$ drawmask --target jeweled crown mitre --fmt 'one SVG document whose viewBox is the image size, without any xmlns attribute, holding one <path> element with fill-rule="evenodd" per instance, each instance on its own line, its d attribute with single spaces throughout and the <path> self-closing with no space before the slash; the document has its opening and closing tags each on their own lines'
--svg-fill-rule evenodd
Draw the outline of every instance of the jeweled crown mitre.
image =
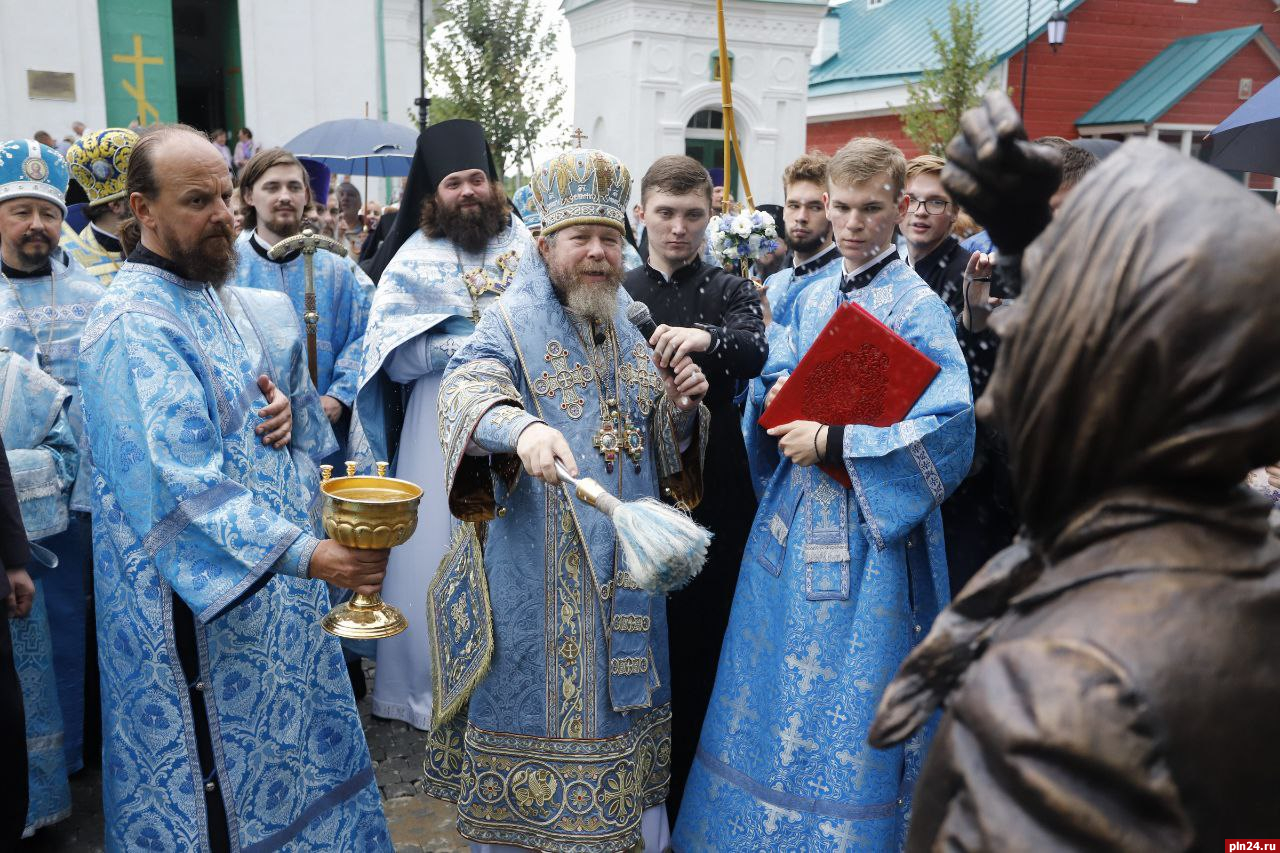
<svg viewBox="0 0 1280 853">
<path fill-rule="evenodd" d="M 603 151 L 592 149 L 575 149 L 555 156 L 542 165 L 534 175 L 531 185 L 534 198 L 542 215 L 542 234 L 546 236 L 567 226 L 581 224 L 603 224 L 624 231 L 625 209 L 631 190 L 631 176 L 625 165 L 615 157 Z"/>
</svg>

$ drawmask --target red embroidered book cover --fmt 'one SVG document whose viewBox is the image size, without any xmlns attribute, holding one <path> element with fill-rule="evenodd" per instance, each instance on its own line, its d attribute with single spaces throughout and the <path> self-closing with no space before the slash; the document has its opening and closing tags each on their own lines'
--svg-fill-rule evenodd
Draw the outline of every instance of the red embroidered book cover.
<svg viewBox="0 0 1280 853">
<path fill-rule="evenodd" d="M 867 425 L 886 428 L 903 420 L 941 368 L 860 306 L 850 303 L 839 307 L 757 423 L 766 429 L 800 419 L 833 425 Z M 845 466 L 821 463 L 822 469 L 848 489 L 852 483 Z"/>
</svg>

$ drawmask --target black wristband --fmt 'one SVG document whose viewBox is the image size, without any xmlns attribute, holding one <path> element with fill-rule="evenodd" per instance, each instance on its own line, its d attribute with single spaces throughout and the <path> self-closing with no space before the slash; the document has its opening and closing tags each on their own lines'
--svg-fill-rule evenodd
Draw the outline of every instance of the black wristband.
<svg viewBox="0 0 1280 853">
<path fill-rule="evenodd" d="M 845 425 L 829 425 L 827 429 L 827 439 L 825 451 L 822 457 L 821 462 L 833 464 L 843 464 L 843 448 Z"/>
</svg>

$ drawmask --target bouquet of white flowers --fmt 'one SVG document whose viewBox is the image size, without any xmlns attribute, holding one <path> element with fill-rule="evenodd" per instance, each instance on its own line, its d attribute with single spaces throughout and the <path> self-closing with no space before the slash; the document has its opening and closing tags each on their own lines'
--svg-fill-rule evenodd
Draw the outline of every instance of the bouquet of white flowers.
<svg viewBox="0 0 1280 853">
<path fill-rule="evenodd" d="M 741 267 L 779 248 L 778 236 L 774 219 L 765 212 L 757 210 L 746 210 L 737 214 L 728 214 L 712 217 L 707 232 L 707 238 L 712 254 L 721 265 L 732 263 Z"/>
</svg>

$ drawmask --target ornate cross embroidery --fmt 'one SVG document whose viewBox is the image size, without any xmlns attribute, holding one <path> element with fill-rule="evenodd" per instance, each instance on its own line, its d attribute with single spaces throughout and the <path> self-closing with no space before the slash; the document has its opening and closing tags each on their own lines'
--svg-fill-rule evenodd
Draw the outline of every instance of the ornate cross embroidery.
<svg viewBox="0 0 1280 853">
<path fill-rule="evenodd" d="M 653 402 L 662 391 L 662 381 L 655 373 L 648 369 L 651 360 L 647 346 L 642 343 L 636 343 L 631 354 L 635 361 L 635 366 L 628 362 L 621 363 L 619 374 L 623 382 L 636 388 L 638 408 L 643 416 L 648 417 L 653 410 Z"/>
<path fill-rule="evenodd" d="M 591 367 L 578 363 L 571 369 L 568 363 L 569 353 L 558 340 L 551 340 L 548 344 L 544 360 L 551 364 L 553 372 L 544 371 L 533 383 L 535 393 L 554 399 L 557 391 L 561 392 L 560 408 L 575 420 L 581 417 L 584 411 L 585 399 L 579 394 L 577 389 L 587 387 L 593 379 Z"/>
</svg>

